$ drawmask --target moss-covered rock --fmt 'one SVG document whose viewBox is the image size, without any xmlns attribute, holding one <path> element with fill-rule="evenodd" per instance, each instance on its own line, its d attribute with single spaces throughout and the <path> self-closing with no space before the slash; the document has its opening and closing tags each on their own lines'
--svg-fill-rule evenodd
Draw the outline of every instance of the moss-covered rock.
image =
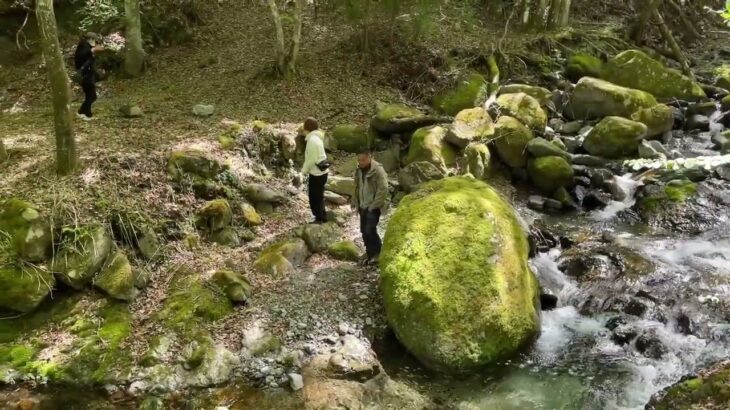
<svg viewBox="0 0 730 410">
<path fill-rule="evenodd" d="M 684 202 L 697 193 L 697 187 L 695 183 L 687 179 L 673 180 L 666 184 L 662 190 L 650 190 L 652 191 L 643 190 L 643 194 L 637 204 L 642 212 L 651 213 L 659 212 L 665 207 L 667 202 L 679 203 Z"/>
<path fill-rule="evenodd" d="M 170 284 L 167 297 L 162 308 L 157 314 L 157 318 L 168 328 L 178 332 L 182 335 L 189 336 L 199 334 L 201 323 L 219 320 L 229 314 L 232 310 L 232 304 L 221 289 L 205 284 L 199 274 L 190 271 L 182 270 L 175 274 Z"/>
<path fill-rule="evenodd" d="M 534 157 L 557 156 L 569 161 L 571 157 L 569 153 L 550 141 L 545 140 L 544 138 L 538 137 L 529 141 L 527 145 L 527 151 Z"/>
<path fill-rule="evenodd" d="M 251 297 L 251 284 L 243 275 L 230 271 L 218 271 L 212 276 L 211 280 L 222 290 L 231 301 L 240 303 L 245 302 Z"/>
<path fill-rule="evenodd" d="M 3 257 L 0 261 L 0 301 L 0 306 L 13 310 L 24 313 L 32 311 L 43 301 L 53 288 L 55 284 L 55 278 L 50 272 L 33 266 L 24 264 L 20 265 L 11 260 L 7 257 Z"/>
<path fill-rule="evenodd" d="M 480 107 L 460 111 L 457 115 L 445 138 L 447 142 L 459 148 L 463 149 L 472 142 L 484 141 L 492 137 L 494 133 L 494 125 L 492 120 L 487 111 Z"/>
<path fill-rule="evenodd" d="M 730 408 L 730 362 L 725 361 L 695 377 L 685 379 L 671 386 L 662 392 L 654 396 L 646 407 L 647 409 L 656 410 L 714 409 Z"/>
<path fill-rule="evenodd" d="M 263 184 L 247 184 L 241 189 L 247 199 L 255 203 L 260 203 L 262 202 L 274 204 L 280 204 L 288 200 L 285 194 Z"/>
<path fill-rule="evenodd" d="M 730 91 L 730 64 L 724 64 L 714 70 L 715 76 L 715 85 Z"/>
<path fill-rule="evenodd" d="M 730 95 L 728 95 L 721 100 L 721 107 L 723 111 L 727 111 L 730 110 Z"/>
<path fill-rule="evenodd" d="M 671 107 L 661 104 L 652 107 L 639 110 L 631 115 L 631 120 L 642 123 L 647 126 L 647 137 L 653 137 L 661 135 L 672 130 L 674 125 L 674 113 Z"/>
<path fill-rule="evenodd" d="M 148 218 L 138 213 L 127 213 L 117 212 L 110 217 L 113 236 L 116 240 L 136 249 L 139 256 L 148 261 L 156 259 L 162 252 L 159 238 L 154 228 Z"/>
<path fill-rule="evenodd" d="M 241 214 L 243 220 L 245 225 L 250 226 L 257 226 L 261 225 L 263 221 L 261 217 L 256 210 L 250 203 L 242 202 L 240 206 Z"/>
<path fill-rule="evenodd" d="M 507 116 L 503 116 L 498 119 L 495 128 L 495 134 L 494 143 L 497 149 L 497 152 L 501 160 L 510 167 L 517 168 L 525 167 L 527 162 L 527 145 L 533 138 L 532 132 L 518 120 L 512 117 Z"/>
<path fill-rule="evenodd" d="M 491 155 L 489 149 L 486 144 L 480 143 L 472 143 L 467 146 L 465 150 L 466 164 L 464 171 L 475 178 L 481 180 L 485 179 L 489 168 Z"/>
<path fill-rule="evenodd" d="M 227 227 L 208 234 L 208 238 L 210 241 L 226 247 L 234 248 L 240 246 L 241 242 L 240 241 L 241 239 L 236 230 L 230 227 Z"/>
<path fill-rule="evenodd" d="M 352 124 L 338 125 L 330 131 L 325 138 L 325 147 L 331 151 L 342 151 L 356 154 L 365 149 L 371 148 L 374 144 L 377 137 L 368 127 Z"/>
<path fill-rule="evenodd" d="M 426 115 L 418 109 L 402 104 L 387 104 L 378 102 L 376 106 L 376 113 L 371 122 L 371 128 L 376 131 L 387 135 L 401 133 L 406 133 L 411 132 L 421 127 L 434 124 L 435 122 L 428 119 Z"/>
<path fill-rule="evenodd" d="M 544 110 L 542 109 L 538 100 L 524 93 L 519 93 L 515 94 L 503 94 L 498 97 L 497 102 L 501 114 L 515 118 L 534 132 L 543 133 L 547 124 L 547 116 Z"/>
<path fill-rule="evenodd" d="M 334 222 L 322 224 L 309 224 L 304 227 L 302 234 L 302 238 L 305 242 L 309 250 L 314 253 L 319 253 L 327 251 L 330 246 L 341 239 L 343 235 L 341 228 Z"/>
<path fill-rule="evenodd" d="M 424 161 L 417 161 L 419 162 L 414 162 L 401 169 L 398 175 L 398 181 L 400 188 L 407 192 L 413 192 L 421 184 L 428 181 L 440 179 L 444 178 L 444 172 L 432 163 Z"/>
<path fill-rule="evenodd" d="M 301 239 L 292 239 L 273 244 L 263 250 L 258 259 L 254 262 L 254 267 L 262 273 L 272 276 L 276 278 L 281 277 L 293 271 L 294 267 L 302 265 L 309 255 L 307 244 Z"/>
<path fill-rule="evenodd" d="M 186 174 L 199 177 L 205 179 L 213 178 L 226 169 L 225 166 L 221 164 L 217 161 L 207 156 L 203 151 L 191 149 L 175 151 L 170 154 L 167 167 L 168 174 L 172 180 L 179 182 Z"/>
<path fill-rule="evenodd" d="M 436 110 L 449 115 L 455 115 L 463 110 L 476 107 L 482 105 L 487 97 L 487 83 L 485 79 L 481 74 L 473 73 L 459 82 L 453 89 L 444 91 L 434 97 L 433 105 Z"/>
<path fill-rule="evenodd" d="M 135 285 L 135 276 L 131 265 L 125 254 L 121 250 L 117 249 L 110 255 L 106 264 L 98 275 L 94 279 L 94 286 L 102 290 L 113 298 L 126 301 L 131 301 L 137 296 L 138 291 Z"/>
<path fill-rule="evenodd" d="M 523 84 L 511 84 L 502 86 L 499 90 L 499 94 L 514 94 L 523 93 L 537 100 L 541 106 L 541 107 L 546 108 L 550 105 L 553 96 L 551 91 L 545 88 Z"/>
<path fill-rule="evenodd" d="M 573 82 L 577 82 L 584 77 L 591 77 L 600 78 L 603 71 L 603 61 L 594 56 L 582 53 L 576 53 L 569 57 L 567 63 L 565 71 L 566 78 Z"/>
<path fill-rule="evenodd" d="M 350 241 L 340 241 L 331 244 L 327 250 L 330 256 L 338 260 L 345 261 L 355 262 L 359 260 L 360 255 L 360 251 L 354 242 Z"/>
<path fill-rule="evenodd" d="M 642 108 L 650 108 L 657 105 L 656 99 L 649 93 L 639 90 L 627 88 L 602 80 L 590 77 L 584 77 L 578 83 L 571 97 L 566 113 L 575 119 L 579 120 L 600 118 L 608 116 L 618 116 L 627 117 Z"/>
<path fill-rule="evenodd" d="M 333 176 L 329 177 L 326 185 L 326 189 L 331 192 L 341 195 L 352 197 L 355 192 L 355 180 L 351 177 Z"/>
<path fill-rule="evenodd" d="M 215 232 L 221 230 L 230 226 L 232 221 L 232 210 L 228 201 L 224 199 L 219 199 L 217 200 L 209 201 L 201 208 L 197 214 L 195 223 L 197 228 L 206 232 Z"/>
<path fill-rule="evenodd" d="M 112 246 L 112 237 L 103 225 L 88 225 L 66 230 L 60 247 L 51 264 L 51 271 L 57 274 L 61 281 L 76 289 L 81 289 L 94 278 L 101 269 L 110 253 Z"/>
<path fill-rule="evenodd" d="M 429 162 L 440 168 L 444 169 L 454 165 L 456 160 L 456 151 L 446 141 L 447 128 L 439 126 L 433 126 L 419 129 L 413 134 L 409 150 L 405 160 L 406 165 L 416 162 L 422 161 Z"/>
<path fill-rule="evenodd" d="M 564 188 L 571 187 L 574 183 L 574 173 L 572 168 L 568 162 L 563 158 L 558 156 L 546 156 L 532 159 L 528 162 L 528 174 L 533 184 L 545 194 L 550 195 L 554 193 L 560 188 Z"/>
<path fill-rule="evenodd" d="M 0 204 L 0 240 L 9 239 L 11 249 L 20 258 L 30 262 L 38 262 L 46 260 L 51 255 L 53 239 L 50 226 L 37 209 L 28 203 L 16 198 L 12 198 Z"/>
<path fill-rule="evenodd" d="M 676 70 L 668 68 L 658 61 L 653 59 L 643 52 L 638 50 L 627 50 L 610 59 L 606 65 L 602 77 L 609 81 L 622 86 L 642 90 L 648 92 L 660 99 L 667 100 L 674 98 L 691 101 L 696 101 L 707 96 L 699 84 Z"/>
<path fill-rule="evenodd" d="M 508 357 L 534 338 L 539 327 L 538 283 L 527 263 L 528 246 L 526 237 L 511 207 L 491 188 L 482 182 L 470 178 L 454 177 L 426 184 L 421 190 L 404 198 L 389 224 L 380 261 L 381 271 L 381 287 L 388 321 L 399 339 L 422 363 L 434 369 L 450 372 L 465 372 Z"/>
<path fill-rule="evenodd" d="M 647 136 L 647 128 L 644 124 L 621 117 L 606 117 L 593 128 L 584 140 L 583 148 L 592 155 L 608 158 L 620 158 L 635 155 L 641 140 Z"/>
</svg>

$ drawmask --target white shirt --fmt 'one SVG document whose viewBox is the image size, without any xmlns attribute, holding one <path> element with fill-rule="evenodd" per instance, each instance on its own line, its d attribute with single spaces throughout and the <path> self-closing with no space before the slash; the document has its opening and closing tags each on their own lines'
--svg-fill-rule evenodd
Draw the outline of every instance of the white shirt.
<svg viewBox="0 0 730 410">
<path fill-rule="evenodd" d="M 328 171 L 322 171 L 315 165 L 327 159 L 326 153 L 324 148 L 322 132 L 320 130 L 316 130 L 309 133 L 306 138 L 306 143 L 305 158 L 301 173 L 304 175 L 320 176 L 326 174 Z"/>
</svg>

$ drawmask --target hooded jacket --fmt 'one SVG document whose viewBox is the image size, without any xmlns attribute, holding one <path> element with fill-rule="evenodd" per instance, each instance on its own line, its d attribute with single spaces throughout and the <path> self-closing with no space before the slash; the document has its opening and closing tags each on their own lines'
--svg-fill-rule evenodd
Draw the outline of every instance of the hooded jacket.
<svg viewBox="0 0 730 410">
<path fill-rule="evenodd" d="M 387 174 L 382 165 L 372 159 L 369 170 L 364 171 L 359 168 L 355 171 L 354 177 L 355 185 L 355 192 L 352 201 L 354 209 L 362 209 L 375 210 L 385 208 L 388 195 L 388 183 Z M 365 173 L 363 181 L 363 171 Z"/>
</svg>

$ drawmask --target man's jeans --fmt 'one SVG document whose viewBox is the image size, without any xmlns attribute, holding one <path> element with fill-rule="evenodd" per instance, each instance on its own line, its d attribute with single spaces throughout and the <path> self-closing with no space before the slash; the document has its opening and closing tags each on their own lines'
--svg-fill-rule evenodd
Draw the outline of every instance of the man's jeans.
<svg viewBox="0 0 730 410">
<path fill-rule="evenodd" d="M 366 251 L 368 258 L 377 257 L 380 253 L 382 246 L 382 241 L 378 234 L 377 228 L 381 215 L 381 209 L 375 210 L 361 209 L 359 210 L 360 216 L 360 227 L 366 249 Z"/>
</svg>

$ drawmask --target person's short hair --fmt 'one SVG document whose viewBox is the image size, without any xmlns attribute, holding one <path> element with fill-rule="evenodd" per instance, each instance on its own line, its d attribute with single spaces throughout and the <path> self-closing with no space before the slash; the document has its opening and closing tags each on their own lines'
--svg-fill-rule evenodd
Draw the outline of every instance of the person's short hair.
<svg viewBox="0 0 730 410">
<path fill-rule="evenodd" d="M 364 148 L 359 150 L 358 153 L 358 155 L 364 155 L 371 156 L 372 154 L 372 150 L 368 147 L 369 148 Z"/>
<path fill-rule="evenodd" d="M 319 129 L 319 125 L 316 119 L 312 117 L 308 117 L 304 122 L 304 130 L 310 132 L 315 131 Z"/>
</svg>

